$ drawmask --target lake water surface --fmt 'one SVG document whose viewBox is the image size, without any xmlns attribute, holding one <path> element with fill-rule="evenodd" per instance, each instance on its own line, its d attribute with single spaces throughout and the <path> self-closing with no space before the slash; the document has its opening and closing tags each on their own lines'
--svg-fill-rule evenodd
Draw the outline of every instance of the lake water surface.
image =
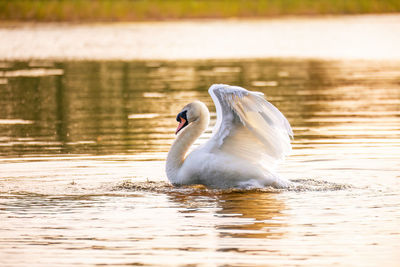
<svg viewBox="0 0 400 267">
<path fill-rule="evenodd" d="M 400 62 L 386 60 L 257 59 L 105 61 L 71 60 L 10 60 L 0 62 L 0 266 L 281 266 L 400 266 Z M 268 100 L 284 113 L 294 129 L 293 152 L 280 167 L 281 175 L 298 183 L 296 187 L 286 190 L 210 190 L 200 186 L 173 188 L 167 181 L 164 169 L 166 155 L 174 138 L 175 118 L 183 105 L 196 99 L 205 102 L 211 110 L 211 124 L 215 123 L 215 109 L 207 90 L 212 83 L 225 83 L 263 92 Z M 197 142 L 203 142 L 210 136 L 211 128 Z"/>
<path fill-rule="evenodd" d="M 177 265 L 207 265 L 247 266 L 251 265 L 318 266 L 352 265 L 357 266 L 398 266 L 400 246 L 400 192 L 400 66 L 396 63 L 368 61 L 264 60 L 241 60 L 237 61 L 204 61 L 62 62 L 38 61 L 1 63 L 0 158 L 0 251 L 2 266 Z M 165 156 L 174 137 L 175 115 L 185 103 L 198 99 L 205 102 L 213 112 L 211 123 L 215 122 L 215 110 L 207 91 L 209 84 L 220 82 L 233 84 L 260 91 L 287 116 L 294 129 L 293 153 L 281 167 L 281 175 L 301 184 L 294 190 L 228 191 L 208 190 L 202 187 L 172 188 L 167 182 L 164 171 Z M 200 142 L 209 136 L 209 130 Z"/>
</svg>

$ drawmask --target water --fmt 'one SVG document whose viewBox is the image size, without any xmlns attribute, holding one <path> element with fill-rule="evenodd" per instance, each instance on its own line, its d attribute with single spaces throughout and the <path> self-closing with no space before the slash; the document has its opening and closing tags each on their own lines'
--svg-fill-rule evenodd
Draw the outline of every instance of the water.
<svg viewBox="0 0 400 267">
<path fill-rule="evenodd" d="M 1 61 L 0 108 L 0 260 L 3 266 L 107 266 L 146 265 L 259 266 L 398 266 L 400 259 L 399 207 L 400 197 L 400 68 L 398 62 L 366 61 L 276 60 L 152 61 Z M 287 190 L 209 190 L 201 186 L 174 188 L 167 182 L 164 170 L 165 156 L 174 137 L 175 115 L 185 103 L 198 99 L 205 102 L 212 110 L 212 123 L 215 123 L 215 110 L 207 91 L 209 84 L 221 82 L 237 85 L 260 91 L 287 116 L 294 129 L 293 153 L 280 168 L 282 175 L 298 183 L 297 187 Z M 198 143 L 203 142 L 209 135 L 209 130 Z"/>
<path fill-rule="evenodd" d="M 226 21 L 77 25 L 42 24 L 0 25 L 0 62 L 0 266 L 161 266 L 399 266 L 400 236 L 400 92 L 399 15 L 254 21 Z M 173 140 L 176 126 L 175 116 L 185 104 L 197 99 L 206 103 L 211 111 L 211 124 L 215 123 L 215 109 L 207 90 L 212 83 L 226 83 L 260 91 L 286 115 L 294 130 L 293 153 L 280 167 L 281 175 L 295 182 L 296 186 L 286 190 L 267 188 L 260 190 L 211 190 L 201 186 L 173 188 L 168 182 L 164 172 L 165 157 Z M 195 145 L 204 142 L 211 135 L 209 129 Z"/>
<path fill-rule="evenodd" d="M 288 58 L 349 59 L 400 60 L 400 16 L 396 14 L 389 15 L 384 15 L 292 17 L 258 20 L 214 20 L 131 23 L 81 24 L 37 23 L 33 24 L 19 23 L 0 23 L 0 38 L 7 41 L 0 42 L 0 58 L 10 60 L 32 59 L 81 60 L 146 60 L 161 59 L 166 60 L 219 59 L 276 58 Z"/>
</svg>

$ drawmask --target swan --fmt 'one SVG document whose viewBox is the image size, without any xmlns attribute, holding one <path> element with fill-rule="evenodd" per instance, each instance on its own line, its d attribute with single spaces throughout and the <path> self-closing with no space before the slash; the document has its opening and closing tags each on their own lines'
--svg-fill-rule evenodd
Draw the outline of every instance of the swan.
<svg viewBox="0 0 400 267">
<path fill-rule="evenodd" d="M 280 111 L 263 97 L 263 93 L 250 91 L 241 87 L 222 84 L 213 84 L 208 91 L 216 107 L 217 119 L 212 135 L 208 141 L 188 154 L 190 147 L 208 126 L 210 118 L 209 111 L 205 104 L 199 101 L 195 101 L 183 107 L 176 118 L 179 123 L 175 133 L 177 136 L 168 153 L 166 161 L 166 173 L 169 180 L 174 186 L 196 184 L 201 184 L 207 187 L 220 189 L 233 188 L 256 188 L 270 186 L 277 188 L 285 188 L 291 185 L 291 182 L 279 176 L 275 171 L 276 163 L 290 153 L 291 149 L 290 137 L 293 138 L 293 132 L 288 121 Z"/>
</svg>

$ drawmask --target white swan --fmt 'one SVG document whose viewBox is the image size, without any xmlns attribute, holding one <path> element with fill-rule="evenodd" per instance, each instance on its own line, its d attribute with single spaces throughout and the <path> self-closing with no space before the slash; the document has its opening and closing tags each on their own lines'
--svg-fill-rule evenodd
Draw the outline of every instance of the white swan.
<svg viewBox="0 0 400 267">
<path fill-rule="evenodd" d="M 171 147 L 166 160 L 166 174 L 171 183 L 175 185 L 202 184 L 212 188 L 241 188 L 270 186 L 281 188 L 289 186 L 290 182 L 278 176 L 275 172 L 276 162 L 284 158 L 291 150 L 290 137 L 294 137 L 289 123 L 282 113 L 274 106 L 264 99 L 262 93 L 249 91 L 240 87 L 221 84 L 216 84 L 209 87 L 209 92 L 215 104 L 217 113 L 217 121 L 210 139 L 186 156 L 190 147 L 209 125 L 209 112 L 205 104 L 199 101 L 193 102 L 185 106 L 177 116 L 178 126 L 175 134 L 179 134 Z"/>
</svg>

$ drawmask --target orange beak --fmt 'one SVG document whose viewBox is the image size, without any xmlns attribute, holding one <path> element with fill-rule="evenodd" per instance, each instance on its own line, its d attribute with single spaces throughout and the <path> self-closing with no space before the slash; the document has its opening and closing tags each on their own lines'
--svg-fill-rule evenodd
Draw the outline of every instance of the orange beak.
<svg viewBox="0 0 400 267">
<path fill-rule="evenodd" d="M 178 133 L 183 127 L 187 125 L 186 122 L 186 120 L 181 117 L 180 118 L 180 122 L 176 130 L 175 134 L 179 134 Z"/>
</svg>

